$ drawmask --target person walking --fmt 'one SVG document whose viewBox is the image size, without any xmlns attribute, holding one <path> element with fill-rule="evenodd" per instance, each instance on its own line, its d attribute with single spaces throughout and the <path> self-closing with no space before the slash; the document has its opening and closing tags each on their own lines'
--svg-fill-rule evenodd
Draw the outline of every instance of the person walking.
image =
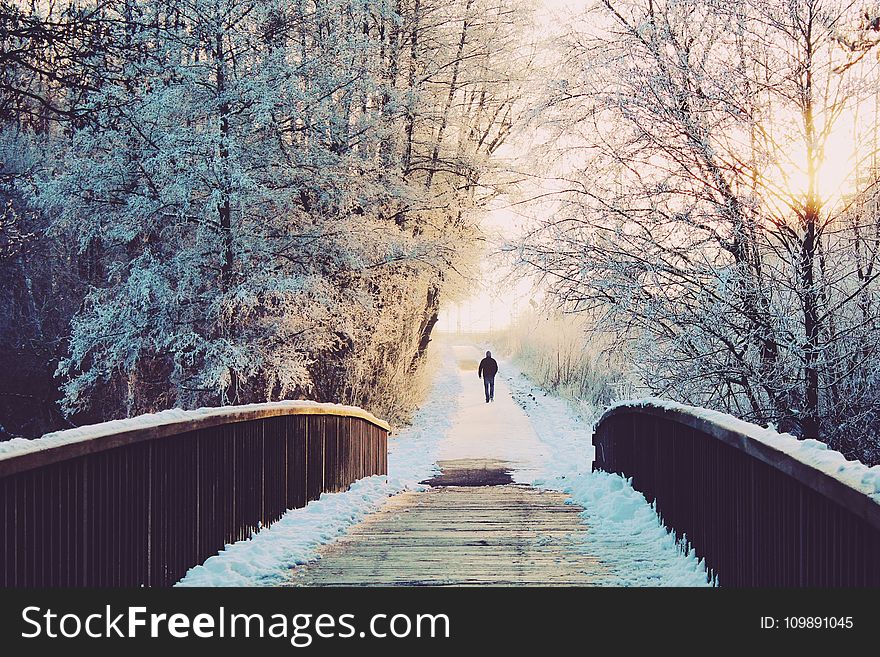
<svg viewBox="0 0 880 657">
<path fill-rule="evenodd" d="M 478 373 L 478 377 L 483 378 L 486 400 L 486 404 L 494 400 L 494 378 L 498 371 L 498 367 L 497 363 L 492 357 L 490 351 L 486 351 L 486 357 L 479 363 Z"/>
</svg>

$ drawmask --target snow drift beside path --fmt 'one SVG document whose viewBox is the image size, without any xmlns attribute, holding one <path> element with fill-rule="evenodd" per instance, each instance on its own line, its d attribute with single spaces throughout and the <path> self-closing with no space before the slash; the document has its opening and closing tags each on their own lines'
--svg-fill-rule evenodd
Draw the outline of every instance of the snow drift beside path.
<svg viewBox="0 0 880 657">
<path fill-rule="evenodd" d="M 620 475 L 593 471 L 592 420 L 581 418 L 565 400 L 547 393 L 533 384 L 510 363 L 504 363 L 501 370 L 515 400 L 529 417 L 540 439 L 548 448 L 547 459 L 537 467 L 539 471 L 531 483 L 538 487 L 570 493 L 573 502 L 585 507 L 582 515 L 588 527 L 581 538 L 584 549 L 599 559 L 608 571 L 598 584 L 609 586 L 706 586 L 710 582 L 705 566 L 692 552 L 686 553 L 673 534 L 664 527 L 652 506 Z"/>
<path fill-rule="evenodd" d="M 323 494 L 303 508 L 291 510 L 271 526 L 256 533 L 248 539 L 227 545 L 224 550 L 192 569 L 178 582 L 177 586 L 236 586 L 277 585 L 285 581 L 291 568 L 318 557 L 318 548 L 345 533 L 349 528 L 380 507 L 387 498 L 402 491 L 422 489 L 419 482 L 431 477 L 438 472 L 435 464 L 437 448 L 452 426 L 460 394 L 460 382 L 454 359 L 444 357 L 427 400 L 414 416 L 412 424 L 389 439 L 388 467 L 393 476 L 377 475 L 357 481 L 345 492 Z"/>
<path fill-rule="evenodd" d="M 608 411 L 621 407 L 654 407 L 678 412 L 705 420 L 728 430 L 748 436 L 824 473 L 880 503 L 880 466 L 870 467 L 857 460 L 849 460 L 841 453 L 831 449 L 825 443 L 812 439 L 801 440 L 790 434 L 779 433 L 772 427 L 765 428 L 725 413 L 703 408 L 690 406 L 658 398 L 645 398 L 623 401 L 611 406 Z"/>
</svg>

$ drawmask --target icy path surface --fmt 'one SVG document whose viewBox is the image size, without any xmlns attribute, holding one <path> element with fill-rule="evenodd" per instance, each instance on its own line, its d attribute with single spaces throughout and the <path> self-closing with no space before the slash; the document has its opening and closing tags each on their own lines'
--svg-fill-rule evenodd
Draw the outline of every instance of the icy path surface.
<svg viewBox="0 0 880 657">
<path fill-rule="evenodd" d="M 375 476 L 357 482 L 345 493 L 325 494 L 302 509 L 288 511 L 281 520 L 247 540 L 237 542 L 188 572 L 178 585 L 193 586 L 274 585 L 286 580 L 292 567 L 318 558 L 321 546 L 334 541 L 400 491 L 424 489 L 420 482 L 438 472 L 435 462 L 465 459 L 492 459 L 510 463 L 515 482 L 570 494 L 572 502 L 583 507 L 583 550 L 602 561 L 604 574 L 596 584 L 614 586 L 699 586 L 708 583 L 705 568 L 692 555 L 684 554 L 640 493 L 633 490 L 620 476 L 592 472 L 591 426 L 579 418 L 565 401 L 542 392 L 508 363 L 499 361 L 500 371 L 496 379 L 494 403 L 486 404 L 476 369 L 483 352 L 472 346 L 455 346 L 444 350 L 443 363 L 431 392 L 412 425 L 393 437 L 389 445 L 389 477 Z"/>
</svg>

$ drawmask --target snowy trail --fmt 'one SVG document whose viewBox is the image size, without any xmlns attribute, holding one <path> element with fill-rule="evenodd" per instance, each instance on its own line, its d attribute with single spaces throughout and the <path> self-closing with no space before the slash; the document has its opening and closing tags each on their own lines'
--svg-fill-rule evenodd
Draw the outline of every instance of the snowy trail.
<svg viewBox="0 0 880 657">
<path fill-rule="evenodd" d="M 450 354 L 458 361 L 463 399 L 458 404 L 459 412 L 448 437 L 440 446 L 440 458 L 446 460 L 473 458 L 495 459 L 509 462 L 515 482 L 531 484 L 537 488 L 562 492 L 571 496 L 570 502 L 585 507 L 582 516 L 586 526 L 580 537 L 584 551 L 597 557 L 607 568 L 595 584 L 615 586 L 705 586 L 708 579 L 704 566 L 692 555 L 685 554 L 645 499 L 620 476 L 592 471 L 593 453 L 591 425 L 580 418 L 566 401 L 547 393 L 530 382 L 511 362 L 499 361 L 499 373 L 496 378 L 494 403 L 484 404 L 482 382 L 476 377 L 476 366 L 484 352 L 473 346 L 454 346 Z"/>
<path fill-rule="evenodd" d="M 450 355 L 457 361 L 461 392 L 457 415 L 448 435 L 439 448 L 439 460 L 488 459 L 508 462 L 512 467 L 512 476 L 516 482 L 528 483 L 543 469 L 548 453 L 546 446 L 541 442 L 522 408 L 515 403 L 510 391 L 501 374 L 496 377 L 494 403 L 485 403 L 483 383 L 477 376 L 478 361 L 483 357 L 483 352 L 472 346 L 452 346 Z"/>
<path fill-rule="evenodd" d="M 443 362 L 430 395 L 410 425 L 393 438 L 389 446 L 389 477 L 373 476 L 355 483 L 347 492 L 325 495 L 301 509 L 289 511 L 281 520 L 247 540 L 237 542 L 190 571 L 178 585 L 195 586 L 275 585 L 290 581 L 291 569 L 344 549 L 346 542 L 383 517 L 425 504 L 426 486 L 419 483 L 440 472 L 438 465 L 483 461 L 504 463 L 516 485 L 530 485 L 526 490 L 548 491 L 578 509 L 581 521 L 572 538 L 579 546 L 576 551 L 602 567 L 590 575 L 590 584 L 618 586 L 699 586 L 708 583 L 705 568 L 691 555 L 685 554 L 642 496 L 619 476 L 592 472 L 591 427 L 563 400 L 535 388 L 512 364 L 500 361 L 493 403 L 485 404 L 482 381 L 475 374 L 482 352 L 472 345 L 445 348 Z M 466 505 L 476 517 L 461 519 L 472 524 L 481 511 L 471 500 Z M 534 534 L 528 514 L 515 521 Z M 515 529 L 508 535 L 524 540 Z M 494 495 L 492 505 L 505 504 Z"/>
<path fill-rule="evenodd" d="M 570 494 L 572 503 L 583 506 L 582 517 L 589 529 L 581 534 L 582 548 L 598 558 L 605 567 L 604 577 L 595 583 L 607 586 L 708 586 L 710 581 L 705 566 L 692 552 L 686 553 L 662 524 L 656 513 L 641 493 L 633 489 L 625 479 L 618 475 L 592 471 L 593 455 L 591 423 L 583 420 L 566 401 L 547 393 L 530 381 L 511 363 L 500 363 L 500 372 L 516 403 L 526 415 L 544 450 L 545 458 L 534 467 L 538 475 L 530 482 L 536 487 Z"/>
</svg>

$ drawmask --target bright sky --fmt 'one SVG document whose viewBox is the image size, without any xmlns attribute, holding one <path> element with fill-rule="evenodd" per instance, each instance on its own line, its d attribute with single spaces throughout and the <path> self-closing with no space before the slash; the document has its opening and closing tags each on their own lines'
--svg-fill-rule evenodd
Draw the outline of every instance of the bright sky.
<svg viewBox="0 0 880 657">
<path fill-rule="evenodd" d="M 442 332 L 484 332 L 507 327 L 514 318 L 527 307 L 533 297 L 532 284 L 528 281 L 512 279 L 508 268 L 499 257 L 493 256 L 483 260 L 481 287 L 468 298 L 459 303 L 449 302 L 441 308 L 437 329 Z M 500 246 L 503 237 L 512 238 L 522 229 L 523 219 L 507 208 L 500 208 L 488 212 L 483 221 L 484 229 L 493 241 L 488 250 L 493 251 Z"/>
<path fill-rule="evenodd" d="M 482 282 L 480 288 L 474 291 L 471 297 L 460 302 L 449 302 L 441 308 L 437 329 L 443 332 L 483 332 L 507 327 L 516 316 L 528 307 L 529 303 L 535 296 L 532 282 L 511 279 L 509 269 L 503 264 L 501 258 L 491 257 L 484 260 Z M 497 251 L 505 240 L 513 240 L 524 229 L 527 219 L 519 214 L 516 207 L 509 207 L 510 199 L 501 199 L 497 207 L 487 212 L 483 219 L 483 227 L 491 242 L 489 252 Z M 546 35 L 547 40 L 552 40 L 552 34 L 564 28 L 569 22 L 562 17 L 572 12 L 584 9 L 588 3 L 575 0 L 534 0 L 536 8 L 535 19 L 535 31 Z M 520 136 L 518 140 L 506 145 L 499 153 L 502 157 L 515 157 L 516 153 L 529 148 L 533 135 L 527 133 Z M 552 211 L 552 204 L 548 202 L 546 211 Z"/>
<path fill-rule="evenodd" d="M 450 302 L 442 308 L 438 325 L 440 331 L 482 332 L 506 327 L 529 303 L 533 296 L 533 287 L 529 282 L 512 280 L 506 267 L 499 258 L 486 258 L 481 285 L 470 297 L 459 303 Z M 859 110 L 846 112 L 837 117 L 828 135 L 819 177 L 819 195 L 830 205 L 842 204 L 851 192 L 857 173 L 855 152 L 860 133 L 876 130 L 877 116 L 874 97 L 861 103 Z M 566 17 L 586 8 L 587 2 L 571 0 L 534 0 L 536 7 L 535 32 L 546 35 L 548 46 L 554 42 L 552 34 L 565 29 L 571 22 Z M 487 213 L 483 221 L 484 228 L 492 241 L 489 250 L 496 251 L 505 240 L 514 240 L 525 224 L 526 219 L 518 215 L 515 208 L 507 207 L 508 198 Z M 790 152 L 790 162 L 780 162 L 777 180 L 769 181 L 779 186 L 783 207 L 786 194 L 802 194 L 806 188 L 805 157 L 797 152 Z M 529 148 L 528 142 L 536 136 L 526 133 L 504 147 L 510 157 Z M 548 213 L 554 210 L 550 201 L 540 209 Z M 789 124 L 792 118 L 779 119 L 781 125 Z M 548 181 L 543 186 L 549 190 L 553 184 Z M 536 181 L 539 191 L 543 191 L 541 181 Z"/>
</svg>

